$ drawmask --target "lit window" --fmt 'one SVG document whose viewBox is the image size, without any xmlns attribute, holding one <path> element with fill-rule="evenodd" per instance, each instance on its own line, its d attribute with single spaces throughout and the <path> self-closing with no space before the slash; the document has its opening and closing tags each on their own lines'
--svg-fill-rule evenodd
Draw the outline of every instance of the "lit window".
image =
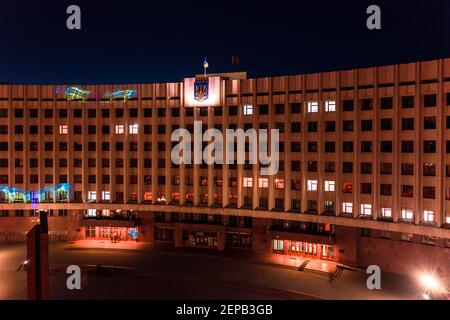
<svg viewBox="0 0 450 320">
<path fill-rule="evenodd" d="M 59 130 L 59 134 L 68 134 L 68 125 L 60 125 Z"/>
<path fill-rule="evenodd" d="M 110 216 L 110 210 L 108 209 L 102 209 L 102 216 Z"/>
<path fill-rule="evenodd" d="M 246 187 L 253 187 L 253 178 L 248 177 L 244 177 L 243 180 L 243 186 Z"/>
<path fill-rule="evenodd" d="M 424 215 L 424 221 L 427 222 L 434 222 L 434 211 L 429 210 L 425 210 L 423 211 Z"/>
<path fill-rule="evenodd" d="M 268 188 L 268 178 L 259 178 L 259 187 L 262 188 Z"/>
<path fill-rule="evenodd" d="M 372 213 L 372 205 L 370 204 L 361 204 L 361 215 L 368 216 L 370 216 Z"/>
<path fill-rule="evenodd" d="M 96 191 L 89 191 L 88 194 L 88 200 L 96 200 Z"/>
<path fill-rule="evenodd" d="M 86 216 L 89 217 L 94 217 L 98 214 L 97 213 L 96 209 L 87 209 L 87 211 Z"/>
<path fill-rule="evenodd" d="M 273 242 L 273 250 L 276 251 L 283 251 L 284 249 L 284 242 L 285 241 L 281 240 L 274 239 Z"/>
<path fill-rule="evenodd" d="M 307 190 L 310 191 L 317 191 L 317 180 L 308 180 L 307 183 Z"/>
<path fill-rule="evenodd" d="M 402 219 L 407 220 L 413 220 L 414 216 L 414 213 L 412 209 L 406 209 L 406 208 L 401 210 L 402 218 Z"/>
<path fill-rule="evenodd" d="M 129 134 L 138 134 L 138 124 L 132 124 L 134 125 L 129 125 Z"/>
<path fill-rule="evenodd" d="M 381 216 L 384 218 L 391 218 L 392 216 L 392 208 L 384 207 L 382 208 L 381 209 Z"/>
<path fill-rule="evenodd" d="M 336 110 L 336 102 L 334 101 L 325 101 L 325 112 L 335 112 Z"/>
<path fill-rule="evenodd" d="M 150 192 L 145 192 L 144 195 L 144 200 L 147 201 L 151 201 L 152 199 L 152 193 Z"/>
<path fill-rule="evenodd" d="M 244 105 L 243 107 L 243 111 L 244 115 L 252 115 L 253 113 L 253 105 Z"/>
<path fill-rule="evenodd" d="M 284 189 L 285 185 L 284 184 L 284 179 L 277 178 L 276 180 L 275 178 L 275 188 L 278 189 Z"/>
<path fill-rule="evenodd" d="M 316 101 L 309 101 L 307 105 L 308 109 L 307 107 L 308 113 L 317 113 L 318 111 L 318 102 Z"/>
<path fill-rule="evenodd" d="M 102 191 L 102 200 L 110 200 L 110 192 L 108 191 Z"/>
<path fill-rule="evenodd" d="M 325 191 L 328 192 L 334 192 L 335 190 L 335 181 L 325 181 Z"/>
<path fill-rule="evenodd" d="M 115 133 L 118 134 L 123 134 L 124 132 L 124 125 L 116 125 L 115 128 Z"/>
<path fill-rule="evenodd" d="M 343 201 L 342 206 L 343 213 L 346 213 L 351 214 L 353 211 L 353 204 L 350 202 L 344 202 Z"/>
</svg>

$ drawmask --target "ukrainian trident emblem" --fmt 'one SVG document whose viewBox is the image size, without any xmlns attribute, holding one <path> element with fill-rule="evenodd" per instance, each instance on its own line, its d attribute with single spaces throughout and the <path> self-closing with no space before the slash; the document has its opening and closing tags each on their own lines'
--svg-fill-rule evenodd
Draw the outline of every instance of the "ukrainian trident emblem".
<svg viewBox="0 0 450 320">
<path fill-rule="evenodd" d="M 208 92 L 209 88 L 208 85 L 208 81 L 196 81 L 194 84 L 194 99 L 200 102 L 202 102 L 208 99 Z"/>
</svg>

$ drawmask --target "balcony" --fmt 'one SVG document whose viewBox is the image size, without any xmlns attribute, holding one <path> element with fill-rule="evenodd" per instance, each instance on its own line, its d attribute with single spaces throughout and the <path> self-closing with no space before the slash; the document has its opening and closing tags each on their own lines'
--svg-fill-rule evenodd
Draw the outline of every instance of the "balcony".
<svg viewBox="0 0 450 320">
<path fill-rule="evenodd" d="M 136 214 L 131 214 L 113 213 L 110 215 L 103 215 L 99 214 L 94 216 L 92 215 L 85 215 L 81 222 L 81 226 L 92 226 L 115 227 L 126 227 L 133 228 L 139 226 L 139 219 Z"/>
<path fill-rule="evenodd" d="M 312 242 L 316 243 L 329 244 L 333 244 L 335 240 L 335 236 L 329 231 L 323 231 L 308 229 L 304 229 L 299 225 L 283 226 L 285 225 L 272 225 L 269 229 L 272 238 L 288 240 L 301 241 Z"/>
</svg>

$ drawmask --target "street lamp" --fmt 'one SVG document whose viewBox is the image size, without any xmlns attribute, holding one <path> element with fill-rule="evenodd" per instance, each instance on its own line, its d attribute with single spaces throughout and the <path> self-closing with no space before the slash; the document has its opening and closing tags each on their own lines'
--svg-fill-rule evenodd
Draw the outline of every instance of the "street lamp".
<svg viewBox="0 0 450 320">
<path fill-rule="evenodd" d="M 424 291 L 422 294 L 422 299 L 426 300 L 430 300 L 433 299 L 441 293 L 442 293 L 443 289 L 442 285 L 439 280 L 437 276 L 430 273 L 423 273 L 419 275 L 418 279 L 421 286 Z"/>
</svg>

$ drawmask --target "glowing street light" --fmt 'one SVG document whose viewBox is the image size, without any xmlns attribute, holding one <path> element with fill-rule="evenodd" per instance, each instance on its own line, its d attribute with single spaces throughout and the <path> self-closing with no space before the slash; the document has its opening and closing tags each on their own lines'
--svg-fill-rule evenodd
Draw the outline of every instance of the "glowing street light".
<svg viewBox="0 0 450 320">
<path fill-rule="evenodd" d="M 420 280 L 421 284 L 425 290 L 436 291 L 440 290 L 441 286 L 437 278 L 432 275 L 428 274 L 423 274 L 420 276 Z"/>
</svg>

